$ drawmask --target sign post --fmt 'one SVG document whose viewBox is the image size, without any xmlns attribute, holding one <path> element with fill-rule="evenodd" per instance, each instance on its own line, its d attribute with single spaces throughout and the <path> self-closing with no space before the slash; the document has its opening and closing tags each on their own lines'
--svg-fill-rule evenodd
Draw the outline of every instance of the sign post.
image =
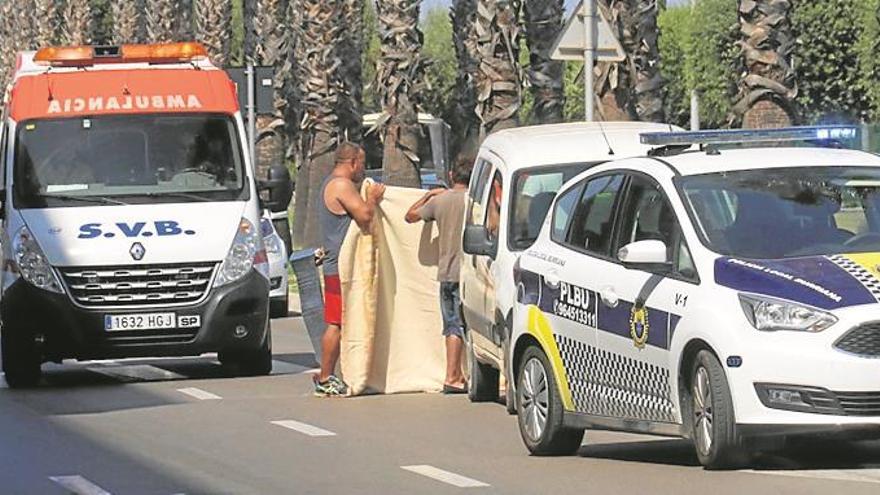
<svg viewBox="0 0 880 495">
<path fill-rule="evenodd" d="M 575 8 L 553 48 L 551 59 L 556 60 L 584 61 L 584 81 L 585 89 L 584 100 L 586 121 L 594 121 L 595 90 L 594 85 L 593 68 L 596 62 L 607 61 L 619 62 L 626 59 L 626 55 L 620 43 L 615 36 L 608 22 L 598 10 L 596 0 L 582 0 L 580 4 Z"/>
</svg>

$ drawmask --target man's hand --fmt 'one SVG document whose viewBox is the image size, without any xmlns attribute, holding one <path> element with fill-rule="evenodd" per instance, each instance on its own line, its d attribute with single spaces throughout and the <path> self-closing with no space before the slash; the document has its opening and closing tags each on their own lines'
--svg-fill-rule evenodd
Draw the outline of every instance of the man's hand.
<svg viewBox="0 0 880 495">
<path fill-rule="evenodd" d="M 446 191 L 442 188 L 435 188 L 426 193 L 415 203 L 409 209 L 405 216 L 405 221 L 408 223 L 414 223 L 423 220 L 420 211 L 431 199 Z"/>
<path fill-rule="evenodd" d="M 368 201 L 372 202 L 374 204 L 378 204 L 383 199 L 386 188 L 385 184 L 377 183 L 373 183 L 369 185 L 366 193 Z"/>
</svg>

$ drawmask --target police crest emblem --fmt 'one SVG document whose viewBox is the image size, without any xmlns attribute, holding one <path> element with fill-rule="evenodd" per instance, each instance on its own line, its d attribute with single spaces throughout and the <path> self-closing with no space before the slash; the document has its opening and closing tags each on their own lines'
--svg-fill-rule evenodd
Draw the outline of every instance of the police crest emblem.
<svg viewBox="0 0 880 495">
<path fill-rule="evenodd" d="M 630 319 L 630 333 L 636 348 L 640 349 L 644 348 L 648 340 L 649 330 L 648 311 L 646 307 L 642 306 L 634 305 L 631 312 Z"/>
</svg>

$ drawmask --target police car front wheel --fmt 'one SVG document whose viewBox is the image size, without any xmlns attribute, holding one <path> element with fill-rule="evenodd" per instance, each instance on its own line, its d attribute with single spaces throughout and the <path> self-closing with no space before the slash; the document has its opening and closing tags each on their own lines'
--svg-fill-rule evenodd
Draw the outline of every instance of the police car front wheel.
<svg viewBox="0 0 880 495">
<path fill-rule="evenodd" d="M 548 359 L 542 350 L 535 345 L 525 351 L 518 370 L 516 392 L 519 398 L 516 402 L 519 427 L 525 445 L 533 455 L 570 455 L 576 453 L 582 442 L 584 430 L 563 427 L 563 404 Z"/>
<path fill-rule="evenodd" d="M 716 356 L 708 350 L 702 350 L 696 355 L 691 368 L 689 388 L 689 396 L 686 400 L 687 408 L 690 412 L 691 434 L 700 463 L 708 469 L 728 469 L 740 467 L 748 462 L 748 456 L 740 436 L 736 430 L 734 411 L 729 387 L 722 367 Z"/>
</svg>

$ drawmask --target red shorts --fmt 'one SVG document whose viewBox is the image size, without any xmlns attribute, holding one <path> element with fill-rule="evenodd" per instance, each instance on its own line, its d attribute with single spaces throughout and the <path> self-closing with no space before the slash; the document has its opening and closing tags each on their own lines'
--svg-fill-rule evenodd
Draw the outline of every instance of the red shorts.
<svg viewBox="0 0 880 495">
<path fill-rule="evenodd" d="M 324 275 L 325 288 L 324 303 L 324 310 L 325 324 L 332 325 L 342 326 L 342 304 L 341 283 L 338 275 Z"/>
</svg>

